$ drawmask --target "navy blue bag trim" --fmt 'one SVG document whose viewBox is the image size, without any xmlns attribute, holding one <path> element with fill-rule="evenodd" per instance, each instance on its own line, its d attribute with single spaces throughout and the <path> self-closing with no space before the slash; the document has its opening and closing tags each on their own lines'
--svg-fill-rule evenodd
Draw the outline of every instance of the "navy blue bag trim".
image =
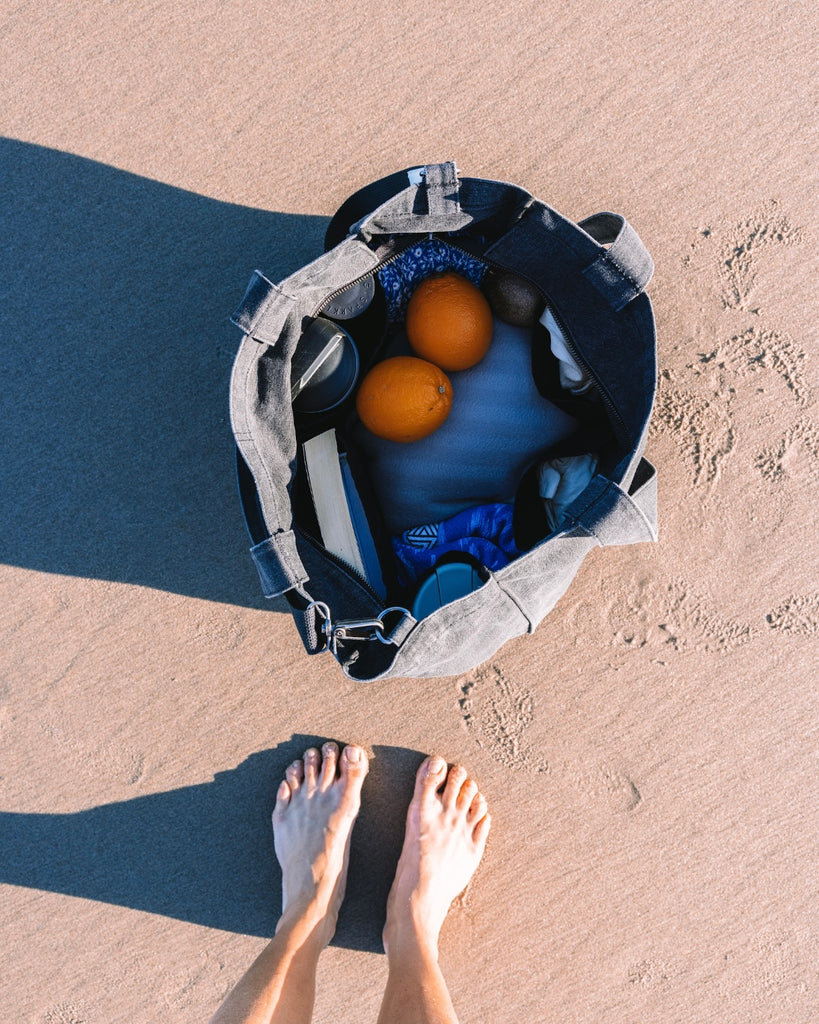
<svg viewBox="0 0 819 1024">
<path fill-rule="evenodd" d="M 307 582 L 309 578 L 299 557 L 294 532 L 292 530 L 275 533 L 249 549 L 259 574 L 264 596 L 270 598 L 280 596 L 288 591 L 301 586 Z"/>
</svg>

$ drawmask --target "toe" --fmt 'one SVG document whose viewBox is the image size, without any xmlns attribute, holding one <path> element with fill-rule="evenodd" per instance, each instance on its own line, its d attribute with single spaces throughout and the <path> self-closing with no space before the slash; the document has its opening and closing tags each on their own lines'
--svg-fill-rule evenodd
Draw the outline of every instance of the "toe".
<svg viewBox="0 0 819 1024">
<path fill-rule="evenodd" d="M 476 792 L 473 796 L 467 814 L 467 820 L 469 824 L 474 826 L 486 813 L 488 808 L 487 802 L 484 796 L 480 792 Z"/>
<path fill-rule="evenodd" d="M 304 779 L 304 764 L 299 758 L 286 769 L 285 773 L 286 779 L 292 794 L 296 792 L 300 787 Z"/>
<path fill-rule="evenodd" d="M 464 782 L 457 797 L 456 805 L 459 813 L 466 814 L 468 811 L 474 798 L 478 791 L 477 785 L 473 779 L 467 778 Z"/>
<path fill-rule="evenodd" d="M 415 797 L 422 802 L 431 800 L 445 780 L 446 763 L 442 757 L 435 755 L 430 755 L 420 765 L 416 776 L 415 791 Z"/>
<path fill-rule="evenodd" d="M 344 749 L 340 761 L 340 766 L 342 778 L 350 781 L 355 780 L 362 781 L 368 770 L 368 761 L 366 753 L 361 747 L 354 745 L 347 745 Z"/>
<path fill-rule="evenodd" d="M 320 766 L 320 752 L 315 748 L 309 748 L 305 751 L 304 758 L 304 781 L 309 791 L 316 788 Z"/>
<path fill-rule="evenodd" d="M 491 825 L 491 814 L 485 813 L 476 824 L 473 831 L 473 840 L 478 848 L 480 849 L 482 854 Z"/>
<path fill-rule="evenodd" d="M 443 803 L 446 808 L 453 808 L 457 806 L 457 799 L 460 793 L 461 789 L 468 777 L 466 769 L 460 765 L 455 765 L 449 772 L 443 795 Z"/>
<path fill-rule="evenodd" d="M 275 805 L 273 813 L 274 820 L 281 817 L 289 804 L 291 795 L 291 788 L 287 781 L 282 781 L 278 788 L 277 792 Z"/>
<path fill-rule="evenodd" d="M 319 784 L 322 789 L 327 789 L 336 779 L 338 763 L 338 746 L 333 742 L 326 742 L 322 748 L 322 758 L 321 769 L 319 779 Z"/>
</svg>

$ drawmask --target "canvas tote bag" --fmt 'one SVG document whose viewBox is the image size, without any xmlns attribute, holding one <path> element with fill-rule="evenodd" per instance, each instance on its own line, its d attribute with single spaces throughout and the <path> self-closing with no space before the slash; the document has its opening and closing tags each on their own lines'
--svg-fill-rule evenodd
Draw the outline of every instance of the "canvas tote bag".
<svg viewBox="0 0 819 1024">
<path fill-rule="evenodd" d="M 243 332 L 230 381 L 230 414 L 237 450 L 239 490 L 252 543 L 251 552 L 266 597 L 285 595 L 308 654 L 330 652 L 350 678 L 365 681 L 391 676 L 421 677 L 459 674 L 482 663 L 509 639 L 533 631 L 565 591 L 587 553 L 595 547 L 657 540 L 656 472 L 643 455 L 656 384 L 655 326 L 646 288 L 654 265 L 638 235 L 622 216 L 602 212 L 575 224 L 515 184 L 460 176 L 453 162 L 407 169 L 360 190 L 343 205 L 328 226 L 325 254 L 277 284 L 256 270 L 231 321 Z M 419 465 L 406 444 L 384 453 L 366 434 L 355 416 L 354 393 L 328 413 L 297 413 L 292 404 L 294 363 L 316 318 L 336 319 L 356 344 L 360 381 L 367 368 L 394 351 L 402 332 L 400 294 L 426 273 L 452 269 L 470 275 L 511 273 L 534 285 L 550 318 L 529 330 L 525 368 L 519 362 L 489 382 L 490 400 L 480 399 L 461 430 Z M 501 569 L 489 569 L 474 559 L 474 590 L 423 615 L 413 614 L 413 587 L 395 583 L 390 545 L 399 509 L 413 510 L 422 523 L 423 502 L 457 481 L 466 464 L 475 479 L 484 465 L 492 479 L 485 494 L 476 480 L 475 494 L 488 500 L 499 473 L 517 481 L 514 494 L 504 495 L 514 509 L 518 553 Z M 360 498 L 388 582 L 377 589 L 323 544 L 305 476 L 303 442 L 329 427 L 338 430 L 339 447 L 356 467 Z M 535 465 L 541 456 L 578 453 L 594 450 L 596 471 L 551 529 L 540 514 Z M 558 445 L 532 434 L 536 404 L 572 417 L 576 429 Z M 551 343 L 557 333 L 588 384 L 580 396 L 565 389 Z M 493 438 L 502 431 L 522 448 L 502 453 L 508 464 L 499 466 Z"/>
</svg>

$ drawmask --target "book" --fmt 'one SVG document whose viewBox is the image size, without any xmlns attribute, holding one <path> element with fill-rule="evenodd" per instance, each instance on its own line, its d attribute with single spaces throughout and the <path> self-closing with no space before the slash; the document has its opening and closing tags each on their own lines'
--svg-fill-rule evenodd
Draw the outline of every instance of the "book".
<svg viewBox="0 0 819 1024">
<path fill-rule="evenodd" d="M 370 585 L 382 598 L 386 598 L 386 589 L 375 542 L 363 504 L 345 453 L 339 453 L 339 460 L 345 492 L 362 561 L 365 568 L 364 574 Z"/>
<path fill-rule="evenodd" d="M 376 592 L 385 597 L 386 591 L 374 542 L 364 509 L 345 454 L 339 453 L 335 429 L 330 429 L 305 442 L 302 447 L 303 459 L 323 545 L 330 552 L 351 566 Z"/>
</svg>

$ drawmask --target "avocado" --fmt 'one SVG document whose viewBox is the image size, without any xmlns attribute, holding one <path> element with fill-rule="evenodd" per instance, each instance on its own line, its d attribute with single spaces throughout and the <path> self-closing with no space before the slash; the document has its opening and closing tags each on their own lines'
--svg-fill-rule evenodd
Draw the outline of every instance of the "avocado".
<svg viewBox="0 0 819 1024">
<path fill-rule="evenodd" d="M 494 314 L 500 319 L 515 326 L 528 327 L 536 323 L 545 306 L 545 302 L 537 288 L 529 281 L 511 272 L 498 268 L 489 268 L 484 277 L 482 287 Z"/>
</svg>

